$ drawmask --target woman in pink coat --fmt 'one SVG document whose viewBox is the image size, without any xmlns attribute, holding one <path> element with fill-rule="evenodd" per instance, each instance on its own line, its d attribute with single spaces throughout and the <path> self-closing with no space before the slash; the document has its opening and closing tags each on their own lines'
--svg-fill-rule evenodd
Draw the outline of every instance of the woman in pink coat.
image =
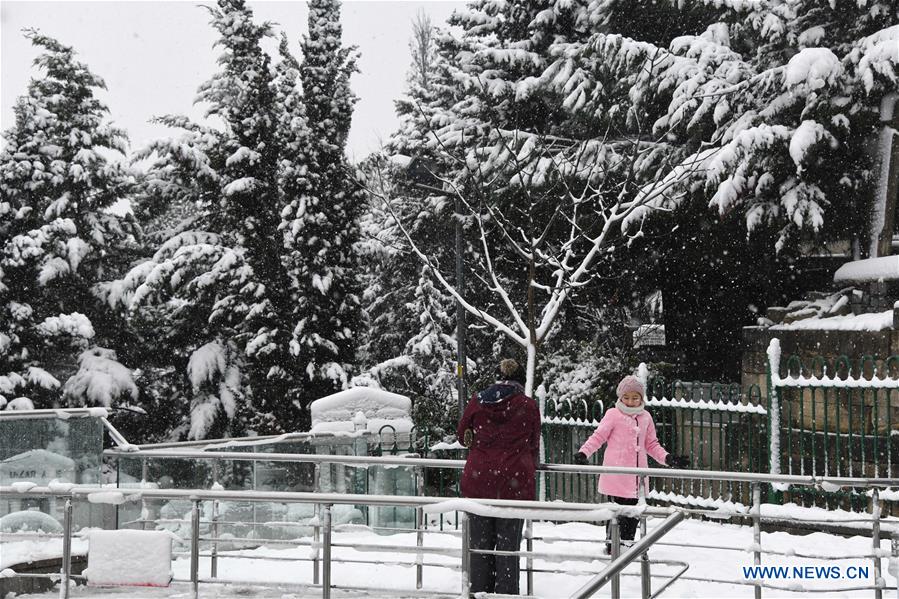
<svg viewBox="0 0 899 599">
<path fill-rule="evenodd" d="M 670 455 L 659 443 L 652 417 L 644 408 L 645 389 L 643 383 L 635 376 L 626 376 L 618 385 L 616 406 L 606 412 L 596 430 L 575 455 L 575 464 L 587 465 L 588 457 L 607 443 L 602 466 L 648 467 L 647 454 L 658 463 L 673 467 L 688 467 L 688 458 Z M 635 474 L 604 474 L 599 477 L 598 490 L 614 502 L 625 505 L 636 505 L 639 495 L 638 489 L 639 479 Z M 638 521 L 636 518 L 621 517 L 621 540 L 633 541 Z"/>
</svg>

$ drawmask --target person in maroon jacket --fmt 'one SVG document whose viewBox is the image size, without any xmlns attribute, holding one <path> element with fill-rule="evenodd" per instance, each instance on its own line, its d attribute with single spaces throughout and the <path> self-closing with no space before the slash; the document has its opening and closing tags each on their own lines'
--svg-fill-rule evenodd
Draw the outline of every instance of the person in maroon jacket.
<svg viewBox="0 0 899 599">
<path fill-rule="evenodd" d="M 469 450 L 461 482 L 462 497 L 473 498 L 534 500 L 536 495 L 536 468 L 538 463 L 541 420 L 536 402 L 524 394 L 525 371 L 514 359 L 504 359 L 498 367 L 498 382 L 471 397 L 457 429 L 457 436 Z M 471 591 L 512 595 L 519 594 L 519 557 L 471 553 Z M 523 520 L 480 516 L 470 513 L 470 549 L 516 551 L 520 549 Z"/>
</svg>

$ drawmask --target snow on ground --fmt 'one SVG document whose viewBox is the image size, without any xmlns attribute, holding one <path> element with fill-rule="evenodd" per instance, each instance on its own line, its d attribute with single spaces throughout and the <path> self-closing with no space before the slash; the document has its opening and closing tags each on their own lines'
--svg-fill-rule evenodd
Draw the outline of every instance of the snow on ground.
<svg viewBox="0 0 899 599">
<path fill-rule="evenodd" d="M 744 584 L 743 566 L 752 566 L 752 531 L 750 527 L 688 519 L 677 526 L 649 553 L 653 560 L 686 561 L 691 565 L 685 576 L 665 592 L 662 597 L 717 598 L 753 597 L 753 587 Z M 799 593 L 786 590 L 805 588 L 829 589 L 828 598 L 871 597 L 871 591 L 840 591 L 844 587 L 872 585 L 874 578 L 873 559 L 857 557 L 871 552 L 871 539 L 860 536 L 846 538 L 824 533 L 814 533 L 803 536 L 777 532 L 762 534 L 762 547 L 782 555 L 763 555 L 763 564 L 793 567 L 837 566 L 844 575 L 850 567 L 868 567 L 867 577 L 860 580 L 826 579 L 769 581 L 785 590 L 764 590 L 767 597 L 800 597 Z M 227 553 L 219 558 L 218 576 L 229 584 L 201 584 L 200 597 L 246 597 L 296 599 L 320 596 L 321 590 L 285 586 L 273 589 L 273 584 L 300 585 L 312 583 L 312 562 L 283 561 L 311 557 L 310 547 L 286 548 L 267 547 Z M 415 555 L 377 546 L 393 544 L 413 548 L 415 534 L 378 535 L 363 527 L 356 526 L 334 533 L 333 557 L 361 560 L 366 563 L 334 563 L 332 573 L 333 584 L 338 587 L 375 585 L 397 590 L 370 595 L 395 599 L 406 596 L 401 589 L 415 589 Z M 599 554 L 604 528 L 584 523 L 555 524 L 538 522 L 535 526 L 535 551 L 552 553 L 554 558 L 534 561 L 537 569 L 559 569 L 564 573 L 535 573 L 535 595 L 549 599 L 569 596 L 607 563 Z M 458 569 L 424 566 L 424 588 L 458 596 L 460 573 Z M 168 589 L 127 589 L 127 597 L 137 599 L 188 597 L 189 588 L 181 582 Z M 622 579 L 622 597 L 640 596 L 639 565 L 631 565 Z M 460 537 L 455 534 L 426 534 L 424 546 L 459 550 Z M 89 599 L 122 596 L 121 590 L 78 588 L 71 593 L 74 599 Z M 654 589 L 664 583 L 664 576 L 676 570 L 674 565 L 651 564 Z M 177 580 L 188 579 L 189 557 L 181 555 L 172 566 Z M 459 557 L 427 554 L 424 563 L 458 566 Z M 201 559 L 200 576 L 209 578 L 210 558 Z M 883 559 L 883 571 L 887 584 L 896 584 Z M 735 581 L 730 584 L 704 582 L 695 578 L 711 578 Z M 358 593 L 334 591 L 333 597 L 362 596 Z M 50 599 L 55 593 L 26 596 L 32 599 Z M 596 596 L 607 597 L 611 592 L 607 586 Z M 594 556 L 591 561 L 576 560 L 576 556 Z M 833 561 L 806 556 L 834 556 Z M 880 545 L 888 556 L 889 540 Z M 735 550 L 707 547 L 712 545 L 731 547 Z M 526 590 L 524 573 L 521 588 Z"/>
<path fill-rule="evenodd" d="M 0 534 L 0 570 L 4 569 L 23 562 L 57 558 L 62 554 L 62 538 L 42 539 L 31 539 L 12 542 L 3 540 L 4 535 Z M 87 555 L 88 544 L 85 539 L 74 538 L 72 544 L 73 555 Z"/>
</svg>

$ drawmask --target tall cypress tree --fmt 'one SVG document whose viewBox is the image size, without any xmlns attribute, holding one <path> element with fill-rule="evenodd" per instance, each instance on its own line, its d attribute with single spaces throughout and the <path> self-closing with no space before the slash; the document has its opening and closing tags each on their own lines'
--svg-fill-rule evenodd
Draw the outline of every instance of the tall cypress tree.
<svg viewBox="0 0 899 599">
<path fill-rule="evenodd" d="M 306 167 L 304 184 L 298 197 L 293 198 L 282 214 L 288 245 L 291 249 L 289 260 L 296 273 L 297 319 L 290 346 L 303 378 L 299 386 L 304 402 L 338 391 L 346 383 L 348 366 L 355 361 L 360 316 L 358 283 L 355 278 L 357 259 L 354 247 L 359 235 L 358 220 L 366 198 L 357 190 L 345 153 L 355 97 L 349 86 L 351 74 L 356 71 L 354 48 L 343 47 L 339 2 L 335 0 L 314 0 L 309 3 L 309 29 L 301 44 L 303 55 L 299 70 L 306 124 L 303 158 Z"/>
<path fill-rule="evenodd" d="M 190 399 L 189 415 L 177 433 L 195 438 L 241 433 L 247 429 L 262 433 L 296 430 L 301 419 L 298 408 L 291 400 L 295 373 L 288 349 L 294 314 L 290 293 L 290 275 L 284 260 L 284 246 L 279 228 L 282 200 L 279 172 L 283 139 L 278 129 L 283 119 L 275 70 L 260 42 L 271 35 L 271 25 L 254 23 L 252 12 L 242 0 L 221 0 L 210 10 L 212 26 L 221 34 L 216 44 L 222 48 L 220 72 L 201 86 L 198 100 L 208 103 L 208 114 L 218 116 L 226 125 L 222 132 L 179 117 L 164 117 L 163 123 L 185 129 L 180 139 L 163 140 L 148 147 L 139 157 L 156 155 L 143 188 L 146 203 L 175 204 L 189 202 L 197 207 L 194 217 L 173 229 L 150 260 L 134 268 L 116 289 L 110 289 L 110 304 L 124 303 L 164 347 L 170 347 L 182 372 L 186 370 L 185 393 Z"/>
</svg>

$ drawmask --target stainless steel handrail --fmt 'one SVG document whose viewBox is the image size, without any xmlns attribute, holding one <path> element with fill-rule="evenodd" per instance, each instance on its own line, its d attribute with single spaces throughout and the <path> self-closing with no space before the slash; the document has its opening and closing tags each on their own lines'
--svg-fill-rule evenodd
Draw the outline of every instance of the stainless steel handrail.
<svg viewBox="0 0 899 599">
<path fill-rule="evenodd" d="M 831 485 L 845 487 L 882 488 L 899 486 L 899 478 L 873 478 L 787 475 L 762 473 L 739 473 L 726 471 L 597 466 L 585 466 L 561 464 L 539 464 L 537 470 L 543 472 L 556 472 L 586 474 L 597 474 L 608 473 L 680 479 L 773 483 L 804 486 Z M 126 451 L 112 449 L 104 451 L 104 455 L 113 457 L 159 459 L 189 458 L 207 460 L 223 460 L 265 462 L 327 463 L 357 465 L 374 465 L 462 469 L 466 460 L 458 460 L 412 457 L 372 456 L 344 456 L 317 454 L 266 453 L 199 451 L 177 451 L 169 449 Z"/>
<path fill-rule="evenodd" d="M 26 491 L 12 486 L 0 485 L 0 495 L 15 496 L 32 496 L 66 498 L 86 497 L 96 493 L 120 493 L 126 501 L 136 501 L 144 497 L 154 499 L 180 499 L 193 501 L 224 500 L 256 502 L 330 504 L 408 507 L 440 506 L 438 504 L 453 502 L 446 511 L 457 511 L 458 498 L 355 494 L 243 490 L 173 489 L 158 489 L 150 488 L 120 489 L 96 486 L 75 486 L 65 489 L 55 489 L 47 487 L 35 486 Z M 589 512 L 594 517 L 598 510 L 608 510 L 613 513 L 621 512 L 626 515 L 634 511 L 635 507 L 609 503 L 575 503 L 471 498 L 463 500 L 473 506 L 480 505 L 487 507 L 514 508 L 553 513 L 553 519 L 579 521 L 581 518 L 566 518 L 566 512 Z M 639 510 L 648 515 L 665 516 L 672 513 L 672 509 L 647 506 Z M 587 520 L 599 520 L 605 518 L 591 517 Z"/>
</svg>

